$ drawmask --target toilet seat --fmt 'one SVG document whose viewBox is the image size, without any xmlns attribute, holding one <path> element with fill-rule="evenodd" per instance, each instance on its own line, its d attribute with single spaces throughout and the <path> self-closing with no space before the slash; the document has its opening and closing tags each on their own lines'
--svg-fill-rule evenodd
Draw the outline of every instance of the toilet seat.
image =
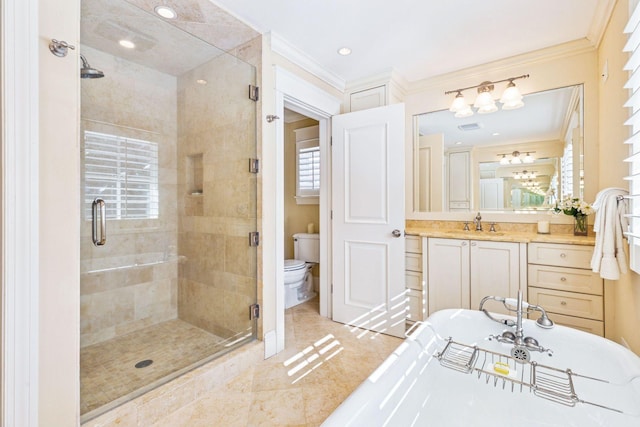
<svg viewBox="0 0 640 427">
<path fill-rule="evenodd" d="M 291 259 L 289 259 L 284 261 L 284 270 L 285 272 L 296 271 L 301 270 L 306 268 L 306 262 L 301 260 Z"/>
</svg>

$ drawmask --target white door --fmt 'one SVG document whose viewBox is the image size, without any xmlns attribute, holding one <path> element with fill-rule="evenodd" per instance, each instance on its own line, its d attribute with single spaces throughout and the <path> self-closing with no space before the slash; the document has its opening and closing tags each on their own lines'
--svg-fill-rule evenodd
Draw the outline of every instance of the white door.
<svg viewBox="0 0 640 427">
<path fill-rule="evenodd" d="M 493 178 L 489 179 L 480 179 L 480 210 L 500 210 L 504 209 L 504 182 L 502 178 Z"/>
<path fill-rule="evenodd" d="M 407 307 L 404 279 L 404 119 L 404 103 L 387 106 L 332 117 L 332 153 L 333 301 L 333 320 L 340 322 L 396 336 L 404 336 Z"/>
</svg>

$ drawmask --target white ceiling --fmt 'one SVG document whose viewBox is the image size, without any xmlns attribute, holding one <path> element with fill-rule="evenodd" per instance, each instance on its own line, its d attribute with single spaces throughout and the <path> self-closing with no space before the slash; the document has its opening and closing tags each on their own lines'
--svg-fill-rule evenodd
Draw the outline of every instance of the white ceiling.
<svg viewBox="0 0 640 427">
<path fill-rule="evenodd" d="M 262 33 L 271 32 L 304 53 L 319 66 L 344 82 L 348 82 L 393 70 L 410 82 L 567 42 L 585 38 L 597 45 L 615 0 L 459 0 L 435 1 L 419 0 L 259 0 L 211 0 Z M 351 47 L 353 53 L 345 58 L 336 52 L 343 46 Z"/>
</svg>

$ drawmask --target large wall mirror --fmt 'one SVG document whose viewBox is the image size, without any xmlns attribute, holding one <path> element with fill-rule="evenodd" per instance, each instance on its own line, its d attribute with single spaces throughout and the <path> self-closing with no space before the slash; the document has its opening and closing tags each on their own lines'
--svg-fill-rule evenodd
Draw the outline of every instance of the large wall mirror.
<svg viewBox="0 0 640 427">
<path fill-rule="evenodd" d="M 415 131 L 414 152 L 414 183 L 413 205 L 416 212 L 490 211 L 503 212 L 548 210 L 557 200 L 567 196 L 582 197 L 584 189 L 584 142 L 583 85 L 577 85 L 528 94 L 523 98 L 524 106 L 514 110 L 499 110 L 493 113 L 457 118 L 448 110 L 431 112 L 414 116 Z"/>
</svg>

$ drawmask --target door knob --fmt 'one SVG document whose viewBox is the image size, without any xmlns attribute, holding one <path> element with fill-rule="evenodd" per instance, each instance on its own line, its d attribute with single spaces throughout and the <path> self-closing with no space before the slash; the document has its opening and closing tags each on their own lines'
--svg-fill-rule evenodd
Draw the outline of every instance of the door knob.
<svg viewBox="0 0 640 427">
<path fill-rule="evenodd" d="M 402 234 L 400 230 L 396 229 L 395 228 L 392 232 L 392 235 L 397 238 L 400 237 L 401 237 Z"/>
</svg>

